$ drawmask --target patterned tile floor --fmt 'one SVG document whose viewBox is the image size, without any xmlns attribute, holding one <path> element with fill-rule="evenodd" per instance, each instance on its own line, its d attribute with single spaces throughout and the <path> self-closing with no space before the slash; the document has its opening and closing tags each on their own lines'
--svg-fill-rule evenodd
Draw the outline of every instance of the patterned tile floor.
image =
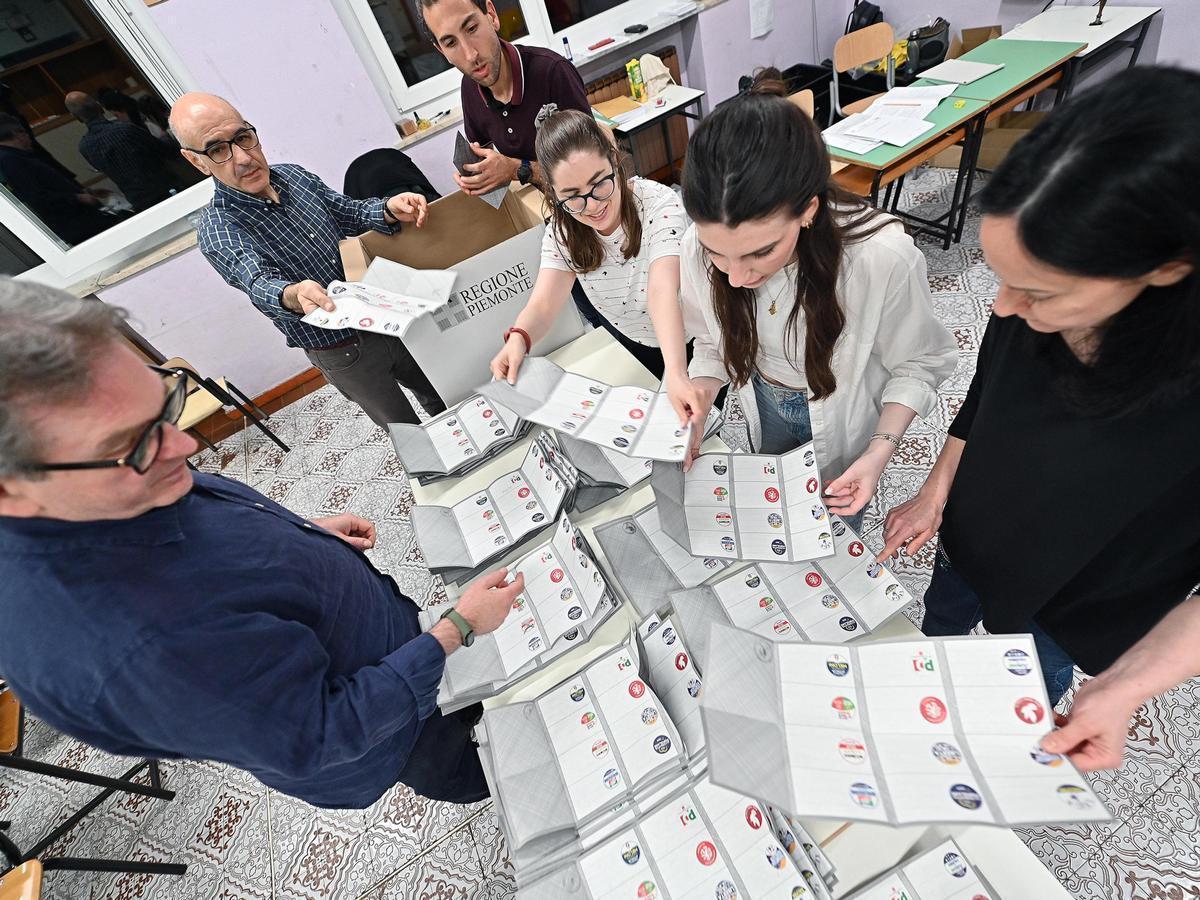
<svg viewBox="0 0 1200 900">
<path fill-rule="evenodd" d="M 110 802 L 65 837 L 51 854 L 175 860 L 189 865 L 185 878 L 57 873 L 48 876 L 46 896 L 74 900 L 315 900 L 326 897 L 353 900 L 498 900 L 516 895 L 512 875 L 490 802 L 464 807 L 428 801 L 399 786 L 365 811 L 324 811 L 269 790 L 244 773 L 211 763 L 165 762 L 165 782 L 179 794 L 172 804 L 130 797 Z M 1092 777 L 1117 819 L 1106 827 L 1042 827 L 1021 831 L 1022 838 L 1074 896 L 1083 900 L 1171 900 L 1200 897 L 1200 792 L 1195 755 L 1200 749 L 1200 683 L 1190 682 L 1147 704 L 1131 723 L 1124 768 Z M 408 521 L 414 498 L 383 431 L 328 387 L 271 416 L 272 425 L 292 448 L 286 455 L 253 429 L 198 457 L 198 467 L 242 479 L 304 516 L 351 511 L 375 520 L 380 536 L 373 560 L 420 603 L 438 600 L 441 585 L 425 570 Z M 978 246 L 978 218 L 969 217 L 963 242 L 947 250 L 922 237 L 937 314 L 957 338 L 962 361 L 942 391 L 936 413 L 913 427 L 885 475 L 865 521 L 876 544 L 884 512 L 917 490 L 945 439 L 946 428 L 965 395 L 996 285 Z M 88 800 L 94 789 L 6 771 L 0 778 L 0 818 L 13 820 L 12 836 L 27 846 Z M 31 720 L 26 751 L 30 758 L 116 775 L 129 763 L 77 744 Z M 951 173 L 929 168 L 908 179 L 906 205 L 942 203 Z M 901 564 L 897 573 L 917 598 L 928 582 L 932 559 L 927 549 Z M 741 413 L 733 408 L 725 435 L 731 444 L 745 445 Z M 918 623 L 922 613 L 919 600 L 906 613 Z"/>
</svg>

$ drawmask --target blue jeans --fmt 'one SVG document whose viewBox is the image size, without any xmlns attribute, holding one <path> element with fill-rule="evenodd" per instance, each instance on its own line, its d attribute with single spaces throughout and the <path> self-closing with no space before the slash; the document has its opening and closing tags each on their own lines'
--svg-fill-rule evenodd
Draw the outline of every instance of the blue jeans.
<svg viewBox="0 0 1200 900">
<path fill-rule="evenodd" d="M 952 567 L 949 558 L 940 544 L 936 551 L 934 568 L 930 584 L 924 596 L 925 614 L 921 631 L 927 636 L 945 636 L 966 634 L 983 619 L 982 605 L 975 591 Z M 1031 620 L 1025 628 L 1033 636 L 1051 705 L 1055 706 L 1072 684 L 1074 663 L 1071 657 L 1042 629 Z"/>
<path fill-rule="evenodd" d="M 755 375 L 753 381 L 760 423 L 761 437 L 758 452 L 770 455 L 783 454 L 812 441 L 813 437 L 809 407 L 804 392 L 776 386 Z M 843 521 L 857 533 L 861 534 L 864 510 L 852 516 L 842 516 Z"/>
</svg>

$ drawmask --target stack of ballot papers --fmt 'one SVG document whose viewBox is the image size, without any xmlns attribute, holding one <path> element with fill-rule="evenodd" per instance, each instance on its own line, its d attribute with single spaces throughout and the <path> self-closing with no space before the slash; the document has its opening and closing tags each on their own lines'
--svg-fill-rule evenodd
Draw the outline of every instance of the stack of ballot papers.
<svg viewBox="0 0 1200 900">
<path fill-rule="evenodd" d="M 709 654 L 708 635 L 713 622 L 744 629 L 772 641 L 844 643 L 871 633 L 904 609 L 913 599 L 885 565 L 877 562 L 860 539 L 839 517 L 832 517 L 832 532 L 839 537 L 836 554 L 819 561 L 798 563 L 757 563 L 710 580 L 701 586 L 671 593 L 668 598 L 680 627 L 687 637 L 702 667 Z"/>
<path fill-rule="evenodd" d="M 329 330 L 354 329 L 398 337 L 404 335 L 415 320 L 425 314 L 448 305 L 457 275 L 455 271 L 414 269 L 386 259 L 378 258 L 373 260 L 361 282 L 334 281 L 327 286 L 327 294 L 336 307 L 333 312 L 318 308 L 303 316 L 302 322 Z"/>
<path fill-rule="evenodd" d="M 487 564 L 503 555 L 527 537 L 551 525 L 562 510 L 570 507 L 571 496 L 575 486 L 572 468 L 558 457 L 558 448 L 544 433 L 533 440 L 519 470 L 500 475 L 488 487 L 450 507 L 436 506 L 416 506 L 411 515 L 414 532 L 428 568 L 450 582 L 462 583 L 478 575 Z"/>
<path fill-rule="evenodd" d="M 898 87 L 881 96 L 866 110 L 851 115 L 823 131 L 822 136 L 828 144 L 846 151 L 861 154 L 868 153 L 885 143 L 895 146 L 905 146 L 936 127 L 935 123 L 928 121 L 926 117 L 936 109 L 941 101 L 953 93 L 955 85 L 939 85 L 916 87 Z"/>
<path fill-rule="evenodd" d="M 796 863 L 811 892 L 812 900 L 832 900 L 832 891 L 838 880 L 836 869 L 815 840 L 799 822 L 775 807 L 766 804 L 766 812 L 777 839 Z M 810 896 L 801 893 L 801 898 Z"/>
<path fill-rule="evenodd" d="M 1003 63 L 995 64 L 978 62 L 962 59 L 949 59 L 921 73 L 922 78 L 934 81 L 950 83 L 955 85 L 972 83 L 1003 68 Z"/>
<path fill-rule="evenodd" d="M 500 453 L 522 437 L 529 428 L 514 412 L 477 395 L 420 424 L 392 423 L 388 427 L 395 451 L 409 476 L 415 478 L 423 485 L 467 474 Z"/>
<path fill-rule="evenodd" d="M 829 514 L 821 499 L 822 487 L 812 442 L 783 455 L 702 453 L 685 474 L 681 465 L 656 462 L 651 479 L 663 531 L 694 556 L 730 559 L 785 561 L 793 562 L 832 555 L 836 549 Z"/>
<path fill-rule="evenodd" d="M 511 565 L 509 580 L 522 573 L 526 584 L 501 626 L 492 633 L 477 636 L 471 647 L 461 649 L 447 658 L 437 702 L 445 713 L 499 694 L 508 686 L 541 669 L 573 647 L 582 644 L 615 610 L 618 604 L 581 533 L 565 515 L 560 518 L 550 539 Z M 453 602 L 420 612 L 422 629 L 430 628 Z"/>
<path fill-rule="evenodd" d="M 479 164 L 484 158 L 478 155 L 461 132 L 457 132 L 452 159 L 456 169 L 460 176 L 472 177 L 479 173 L 469 171 L 464 167 L 468 164 Z M 508 190 L 508 184 L 504 184 L 485 194 L 477 195 L 482 200 L 494 208 L 499 208 Z M 484 149 L 496 150 L 494 143 L 484 144 Z"/>
<path fill-rule="evenodd" d="M 735 790 L 750 790 L 795 816 L 874 821 L 902 825 L 922 822 L 1012 825 L 1106 820 L 1112 817 L 1068 758 L 1041 750 L 1040 741 L 1052 728 L 1054 712 L 1048 701 L 1031 635 L 944 638 L 851 645 L 771 642 L 749 632 L 717 624 L 711 626 L 702 705 L 711 776 L 717 783 Z"/>
<path fill-rule="evenodd" d="M 647 616 L 666 606 L 669 595 L 675 591 L 698 586 L 730 566 L 726 560 L 715 557 L 696 558 L 663 531 L 656 504 L 651 504 L 628 516 L 617 518 L 594 529 L 596 539 L 604 552 L 611 580 L 640 616 Z"/>
<path fill-rule="evenodd" d="M 653 389 L 631 386 L 614 386 L 564 370 L 544 357 L 528 357 L 520 368 L 515 386 L 503 381 L 494 381 L 477 389 L 478 393 L 513 410 L 522 418 L 565 433 L 579 440 L 595 444 L 624 455 L 645 459 L 683 461 L 690 440 L 691 426 L 680 429 L 678 418 L 666 395 Z"/>
<path fill-rule="evenodd" d="M 847 900 L 1001 900 L 1000 896 L 990 885 L 979 870 L 971 865 L 964 853 L 954 840 L 948 839 L 935 847 L 896 867 L 850 896 Z"/>
<path fill-rule="evenodd" d="M 579 479 L 574 498 L 573 510 L 580 512 L 588 510 L 651 477 L 653 460 L 628 456 L 603 446 L 586 442 L 562 432 L 556 432 L 554 437 L 566 456 L 578 469 Z M 708 437 L 718 432 L 723 421 L 723 413 L 719 408 L 711 407 L 706 421 L 704 437 Z"/>
</svg>

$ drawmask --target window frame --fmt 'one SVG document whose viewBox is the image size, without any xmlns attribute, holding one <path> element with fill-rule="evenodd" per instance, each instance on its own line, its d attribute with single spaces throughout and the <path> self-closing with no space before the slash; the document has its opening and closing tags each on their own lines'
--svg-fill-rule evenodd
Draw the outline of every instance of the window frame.
<svg viewBox="0 0 1200 900">
<path fill-rule="evenodd" d="M 67 247 L 43 224 L 36 214 L 5 192 L 0 192 L 0 221 L 35 253 L 63 280 L 67 282 L 110 261 L 118 261 L 146 251 L 191 229 L 187 217 L 208 203 L 212 195 L 211 179 L 206 179 L 81 243 Z M 143 0 L 84 0 L 88 8 L 104 26 L 111 37 L 138 67 L 144 76 L 169 105 L 186 91 L 194 89 L 194 81 L 149 14 Z"/>
</svg>

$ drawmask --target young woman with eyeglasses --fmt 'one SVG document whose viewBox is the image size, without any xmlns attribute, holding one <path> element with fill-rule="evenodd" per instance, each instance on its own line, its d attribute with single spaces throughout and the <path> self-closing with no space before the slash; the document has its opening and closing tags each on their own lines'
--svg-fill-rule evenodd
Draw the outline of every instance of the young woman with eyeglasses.
<svg viewBox="0 0 1200 900">
<path fill-rule="evenodd" d="M 914 417 L 933 411 L 937 385 L 954 371 L 957 353 L 951 335 L 934 317 L 924 258 L 899 222 L 840 190 L 831 180 L 829 158 L 815 123 L 779 93 L 782 85 L 765 70 L 751 93 L 722 103 L 700 125 L 690 140 L 684 175 L 684 206 L 693 223 L 681 247 L 681 294 L 686 316 L 700 319 L 690 371 L 702 403 L 695 413 L 702 416 L 720 386 L 730 381 L 746 415 L 753 450 L 778 455 L 811 441 L 826 485 L 826 505 L 856 527 L 886 465 Z"/>
<path fill-rule="evenodd" d="M 669 397 L 683 422 L 699 402 L 687 374 L 687 350 L 679 299 L 679 247 L 686 225 L 682 204 L 673 190 L 655 182 L 632 176 L 609 135 L 589 115 L 569 109 L 550 116 L 540 129 L 535 144 L 538 161 L 547 180 L 542 187 L 553 214 L 543 241 L 541 267 L 529 302 L 490 365 L 494 376 L 514 384 L 522 361 L 563 310 L 577 278 L 612 335 L 651 372 L 664 380 Z"/>
</svg>

